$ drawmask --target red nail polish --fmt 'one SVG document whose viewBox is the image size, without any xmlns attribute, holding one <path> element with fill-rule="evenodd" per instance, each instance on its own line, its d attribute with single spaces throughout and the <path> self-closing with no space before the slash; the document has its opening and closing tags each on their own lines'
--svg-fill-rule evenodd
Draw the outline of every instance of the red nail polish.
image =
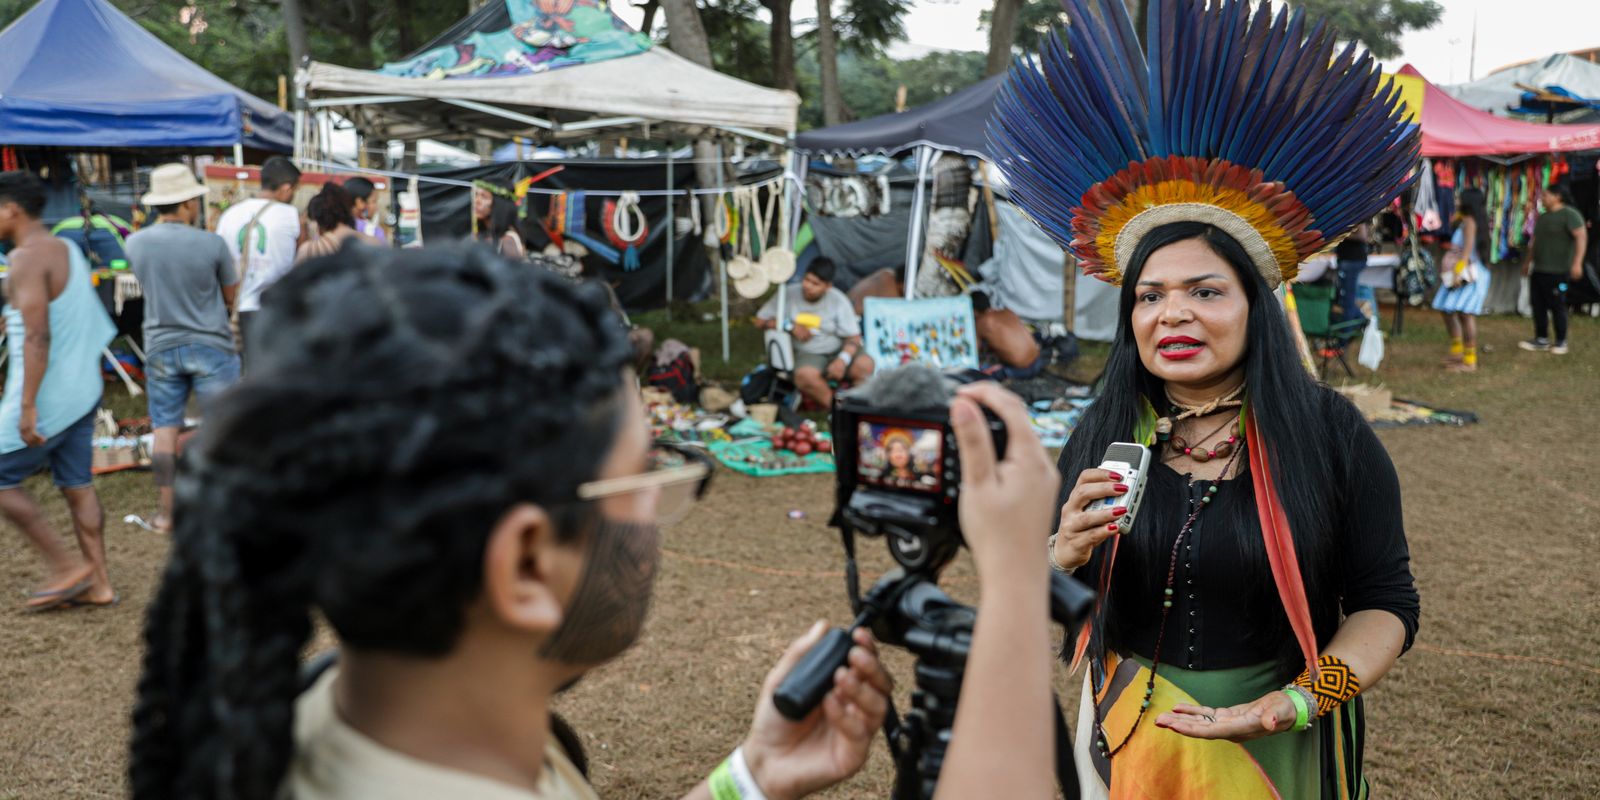
<svg viewBox="0 0 1600 800">
<path fill-rule="evenodd" d="M 1120 474 L 1115 472 L 1109 472 L 1109 479 L 1116 481 L 1121 481 L 1124 477 Z"/>
<path fill-rule="evenodd" d="M 1128 509 L 1125 507 L 1117 507 L 1112 510 L 1113 517 L 1120 517 L 1126 514 Z"/>
<path fill-rule="evenodd" d="M 1119 494 L 1123 494 L 1129 492 L 1129 487 L 1124 484 L 1119 483 L 1114 486 L 1114 488 Z"/>
<path fill-rule="evenodd" d="M 1119 527 L 1116 523 L 1112 523 L 1107 525 L 1108 531 L 1115 532 L 1119 531 Z"/>
</svg>

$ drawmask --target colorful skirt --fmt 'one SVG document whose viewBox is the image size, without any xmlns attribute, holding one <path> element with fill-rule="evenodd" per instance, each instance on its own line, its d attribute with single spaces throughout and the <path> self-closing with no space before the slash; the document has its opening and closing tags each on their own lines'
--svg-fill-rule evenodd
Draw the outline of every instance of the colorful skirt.
<svg viewBox="0 0 1600 800">
<path fill-rule="evenodd" d="M 1223 670 L 1193 671 L 1167 666 L 1158 670 L 1150 708 L 1125 746 L 1108 762 L 1094 746 L 1094 696 L 1086 681 L 1076 732 L 1076 761 L 1084 797 L 1117 800 L 1193 800 L 1270 798 L 1288 800 L 1366 800 L 1369 791 L 1361 769 L 1364 722 L 1359 697 L 1298 733 L 1284 732 L 1243 743 L 1190 738 L 1153 724 L 1158 714 L 1180 703 L 1224 707 L 1248 703 L 1281 686 L 1274 663 Z M 1109 679 L 1098 700 L 1108 744 L 1114 749 L 1124 741 L 1138 716 L 1150 667 L 1143 659 L 1121 660 L 1111 656 L 1108 666 Z"/>
<path fill-rule="evenodd" d="M 1481 314 L 1490 288 L 1490 271 L 1481 264 L 1473 262 L 1469 268 L 1473 271 L 1474 279 L 1469 283 L 1451 288 L 1441 287 L 1434 296 L 1432 304 L 1434 309 L 1446 313 L 1461 313 L 1475 316 Z"/>
</svg>

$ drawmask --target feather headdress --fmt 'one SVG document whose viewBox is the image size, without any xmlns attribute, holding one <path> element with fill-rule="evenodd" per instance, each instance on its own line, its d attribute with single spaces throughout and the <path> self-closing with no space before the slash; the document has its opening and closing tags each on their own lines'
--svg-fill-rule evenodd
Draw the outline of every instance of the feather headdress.
<svg viewBox="0 0 1600 800">
<path fill-rule="evenodd" d="M 1420 133 L 1401 116 L 1399 91 L 1384 80 L 1372 56 L 1352 43 L 1335 52 L 1335 32 L 1319 19 L 1309 27 L 1303 11 L 1272 10 L 1265 1 L 1252 12 L 1248 0 L 1149 0 L 1146 52 L 1142 53 L 1121 0 L 1063 0 L 1071 21 L 1064 37 L 1047 37 L 1041 53 L 1014 66 L 1000 93 L 987 133 L 1020 207 L 1055 241 L 1074 253 L 1085 273 L 1118 285 L 1142 236 L 1169 222 L 1196 221 L 1215 225 L 1240 242 L 1270 287 L 1293 277 L 1300 263 L 1376 213 L 1409 184 L 1420 148 Z"/>
</svg>

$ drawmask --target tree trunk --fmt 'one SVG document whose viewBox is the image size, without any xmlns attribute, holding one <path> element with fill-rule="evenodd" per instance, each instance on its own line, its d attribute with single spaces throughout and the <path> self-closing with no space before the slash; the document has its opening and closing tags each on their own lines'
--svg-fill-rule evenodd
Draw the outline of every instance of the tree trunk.
<svg viewBox="0 0 1600 800">
<path fill-rule="evenodd" d="M 712 68 L 712 60 L 708 39 L 694 0 L 660 0 L 668 30 L 668 46 L 677 54 L 701 66 Z M 723 166 L 715 161 L 716 151 L 710 139 L 696 140 L 694 149 L 696 184 L 703 189 L 717 187 L 719 180 L 718 170 Z M 702 205 L 702 217 L 710 227 L 715 205 L 722 198 L 707 193 L 698 198 Z M 720 260 L 715 247 L 708 248 L 720 273 Z"/>
<path fill-rule="evenodd" d="M 709 68 L 713 65 L 708 39 L 694 0 L 661 0 L 668 30 L 668 46 L 677 54 L 697 64 Z"/>
<path fill-rule="evenodd" d="M 1016 38 L 1018 17 L 1022 4 L 1022 0 L 996 0 L 991 17 L 991 26 L 985 72 L 986 77 L 1004 73 L 1009 67 L 1012 60 L 1012 52 Z"/>
<path fill-rule="evenodd" d="M 826 126 L 838 125 L 845 121 L 845 109 L 838 77 L 838 50 L 831 9 L 831 0 L 820 0 L 817 4 L 818 46 L 824 122 Z"/>
<path fill-rule="evenodd" d="M 660 8 L 660 0 L 649 0 L 649 2 L 636 6 L 642 9 L 643 14 L 640 31 L 647 36 L 651 36 L 653 32 L 655 18 Z"/>
<path fill-rule="evenodd" d="M 373 62 L 373 49 L 371 45 L 373 39 L 372 22 L 372 10 L 367 0 L 348 0 L 348 10 L 350 25 L 349 29 L 352 41 L 360 44 L 360 51 L 362 55 L 360 66 L 369 67 L 376 66 Z"/>
<path fill-rule="evenodd" d="M 411 0 L 393 0 L 394 15 L 398 36 L 398 48 L 401 54 L 408 55 L 416 50 L 417 43 L 412 22 Z"/>
<path fill-rule="evenodd" d="M 795 64 L 795 47 L 792 22 L 792 0 L 762 0 L 762 4 L 768 9 L 771 15 L 770 36 L 770 45 L 772 61 L 772 84 L 774 88 L 796 91 L 798 87 Z"/>
<path fill-rule="evenodd" d="M 280 0 L 281 8 L 290 55 L 290 73 L 291 77 L 301 67 L 309 53 L 308 39 L 300 0 Z"/>
</svg>

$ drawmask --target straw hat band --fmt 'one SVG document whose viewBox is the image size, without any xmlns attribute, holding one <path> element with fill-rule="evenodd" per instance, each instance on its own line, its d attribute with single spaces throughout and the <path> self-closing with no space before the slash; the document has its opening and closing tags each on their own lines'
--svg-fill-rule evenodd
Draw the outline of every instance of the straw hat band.
<svg viewBox="0 0 1600 800">
<path fill-rule="evenodd" d="M 174 163 L 158 166 L 150 175 L 150 191 L 140 199 L 145 206 L 161 206 L 174 205 L 205 195 L 208 189 L 196 179 L 192 171 L 185 164 Z"/>
</svg>

